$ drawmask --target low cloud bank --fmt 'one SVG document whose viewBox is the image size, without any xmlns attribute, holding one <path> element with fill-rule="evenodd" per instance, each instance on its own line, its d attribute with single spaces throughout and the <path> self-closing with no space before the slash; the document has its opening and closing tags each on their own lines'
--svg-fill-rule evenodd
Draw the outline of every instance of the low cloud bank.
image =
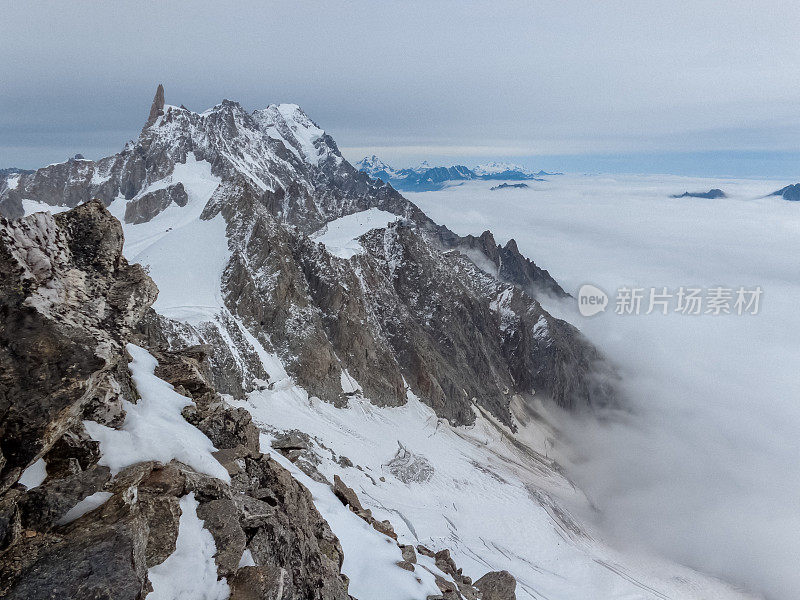
<svg viewBox="0 0 800 600">
<path fill-rule="evenodd" d="M 800 435 L 800 378 L 796 377 L 800 359 L 800 279 L 796 268 L 800 249 L 800 205 L 763 197 L 784 182 L 693 179 L 665 176 L 587 177 L 565 176 L 500 199 L 478 184 L 412 196 L 433 218 L 464 234 L 491 228 L 499 242 L 514 237 L 522 251 L 551 272 L 569 292 L 588 282 L 606 291 L 612 299 L 607 311 L 589 319 L 578 316 L 575 304 L 549 307 L 574 322 L 620 366 L 631 411 L 577 418 L 558 415 L 570 474 L 600 510 L 594 515 L 614 543 L 642 552 L 655 552 L 740 585 L 771 600 L 800 598 Z M 614 296 L 619 286 L 653 288 L 757 286 L 764 290 L 758 315 L 614 315 Z M 727 191 L 728 199 L 670 199 L 669 194 L 714 187 Z"/>
</svg>

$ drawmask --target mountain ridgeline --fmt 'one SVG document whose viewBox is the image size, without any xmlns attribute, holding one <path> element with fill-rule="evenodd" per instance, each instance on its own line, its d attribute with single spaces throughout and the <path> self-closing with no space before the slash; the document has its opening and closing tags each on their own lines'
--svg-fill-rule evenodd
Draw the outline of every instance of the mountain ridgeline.
<svg viewBox="0 0 800 600">
<path fill-rule="evenodd" d="M 166 104 L 160 88 L 139 139 L 126 145 L 121 152 L 97 161 L 74 159 L 20 175 L 13 186 L 0 190 L 0 211 L 8 218 L 22 217 L 24 199 L 56 207 L 73 207 L 97 197 L 104 205 L 122 206 L 126 226 L 136 227 L 157 219 L 164 210 L 183 210 L 191 193 L 191 180 L 180 181 L 178 165 L 207 163 L 218 185 L 208 197 L 191 200 L 204 203 L 201 220 L 223 217 L 229 257 L 219 284 L 222 306 L 207 319 L 191 323 L 153 312 L 145 321 L 149 333 L 176 347 L 192 342 L 212 344 L 212 373 L 219 391 L 239 397 L 270 376 L 258 358 L 261 348 L 279 354 L 291 375 L 312 394 L 332 403 L 347 402 L 341 374 L 354 378 L 367 398 L 380 405 L 404 404 L 407 387 L 452 423 L 470 423 L 474 420 L 473 405 L 482 406 L 510 425 L 510 399 L 538 394 L 573 410 L 614 402 L 613 371 L 599 352 L 573 326 L 548 314 L 535 298 L 542 293 L 564 298 L 567 294 L 547 272 L 521 254 L 513 240 L 501 247 L 489 232 L 464 238 L 437 224 L 386 183 L 354 168 L 341 156 L 334 141 L 295 105 L 274 105 L 251 113 L 229 99 L 202 113 Z M 362 235 L 363 252 L 348 260 L 333 256 L 307 236 L 343 216 L 374 208 L 399 216 L 401 220 Z"/>
</svg>

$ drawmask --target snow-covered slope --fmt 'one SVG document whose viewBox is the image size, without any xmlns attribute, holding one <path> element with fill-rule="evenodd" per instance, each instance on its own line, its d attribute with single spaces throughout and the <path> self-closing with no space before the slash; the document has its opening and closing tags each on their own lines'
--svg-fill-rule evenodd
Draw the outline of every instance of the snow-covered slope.
<svg viewBox="0 0 800 600">
<path fill-rule="evenodd" d="M 397 215 L 373 208 L 368 210 L 345 216 L 330 222 L 321 230 L 311 235 L 311 239 L 324 244 L 328 252 L 338 257 L 348 259 L 357 254 L 361 253 L 365 250 L 358 241 L 359 237 L 376 228 L 381 229 L 398 219 Z"/>
<path fill-rule="evenodd" d="M 411 394 L 407 405 L 397 408 L 378 408 L 356 394 L 343 409 L 318 401 L 286 379 L 277 381 L 272 389 L 255 392 L 238 405 L 248 409 L 265 432 L 267 441 L 283 430 L 300 430 L 312 436 L 311 451 L 318 460 L 317 470 L 331 480 L 337 474 L 358 493 L 362 503 L 378 518 L 392 521 L 402 543 L 421 544 L 436 550 L 449 549 L 457 564 L 474 580 L 491 570 L 508 570 L 517 578 L 517 598 L 577 600 L 600 598 L 606 600 L 639 599 L 724 600 L 748 597 L 718 581 L 653 557 L 624 555 L 604 545 L 596 533 L 573 518 L 568 507 L 587 504 L 586 498 L 562 474 L 552 454 L 553 431 L 543 422 L 528 422 L 515 434 L 485 413 L 477 412 L 475 424 L 467 428 L 451 427 Z M 354 464 L 343 469 L 342 456 Z M 285 465 L 299 475 L 297 467 L 286 461 Z"/>
</svg>

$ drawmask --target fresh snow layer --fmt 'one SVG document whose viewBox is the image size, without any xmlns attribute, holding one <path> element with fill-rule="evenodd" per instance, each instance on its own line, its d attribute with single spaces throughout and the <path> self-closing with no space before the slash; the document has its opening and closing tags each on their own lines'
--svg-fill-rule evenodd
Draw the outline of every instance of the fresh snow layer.
<svg viewBox="0 0 800 600">
<path fill-rule="evenodd" d="M 218 580 L 214 556 L 217 550 L 212 534 L 204 527 L 204 523 L 197 515 L 198 502 L 192 492 L 180 499 L 181 513 L 175 551 L 163 562 L 150 568 L 148 572 L 148 578 L 153 586 L 153 591 L 145 597 L 149 600 L 226 600 L 230 594 L 230 589 L 225 579 Z"/>
<path fill-rule="evenodd" d="M 39 459 L 26 468 L 23 472 L 18 481 L 18 483 L 26 487 L 26 489 L 31 489 L 39 486 L 45 479 L 47 475 L 46 468 L 46 461 L 42 458 Z"/>
<path fill-rule="evenodd" d="M 52 206 L 44 202 L 30 199 L 22 199 L 22 206 L 26 216 L 38 212 L 48 212 L 55 214 L 69 210 L 71 209 L 66 206 Z"/>
<path fill-rule="evenodd" d="M 224 304 L 220 290 L 222 274 L 230 258 L 224 218 L 220 214 L 208 221 L 200 220 L 201 212 L 221 181 L 211 174 L 211 165 L 206 161 L 197 161 L 192 153 L 187 156 L 186 163 L 176 165 L 171 175 L 148 186 L 139 193 L 135 199 L 149 192 L 182 182 L 188 196 L 187 206 L 182 207 L 172 204 L 148 222 L 134 225 L 124 223 L 126 200 L 118 197 L 108 209 L 122 222 L 125 236 L 124 253 L 129 262 L 137 262 L 149 268 L 149 274 L 159 288 L 158 298 L 153 306 L 156 311 L 165 316 L 193 323 L 211 320 Z"/>
<path fill-rule="evenodd" d="M 362 252 L 363 248 L 356 239 L 373 229 L 385 227 L 399 218 L 397 215 L 374 208 L 344 216 L 331 222 L 310 236 L 313 240 L 324 244 L 329 253 L 342 258 L 348 259 Z"/>
<path fill-rule="evenodd" d="M 114 475 L 131 464 L 152 460 L 168 463 L 175 458 L 198 471 L 228 482 L 230 478 L 226 470 L 211 454 L 216 450 L 210 440 L 199 430 L 188 423 L 181 414 L 182 408 L 194 404 L 191 400 L 175 392 L 173 386 L 153 375 L 157 360 L 145 350 L 129 343 L 127 349 L 133 359 L 129 367 L 140 398 L 136 405 L 123 400 L 126 416 L 122 429 L 114 429 L 92 421 L 83 421 L 89 435 L 100 443 L 101 457 L 99 464 L 108 466 Z"/>
<path fill-rule="evenodd" d="M 12 190 L 17 189 L 20 178 L 20 174 L 9 176 L 6 180 L 7 189 Z"/>
<path fill-rule="evenodd" d="M 107 500 L 111 498 L 113 494 L 109 492 L 99 491 L 90 495 L 79 502 L 57 521 L 55 525 L 65 525 L 74 521 L 95 509 L 103 505 Z"/>
<path fill-rule="evenodd" d="M 474 580 L 491 570 L 509 570 L 518 580 L 518 599 L 678 599 L 717 600 L 743 598 L 726 586 L 690 570 L 652 558 L 622 555 L 596 540 L 595 533 L 575 522 L 566 506 L 588 503 L 546 455 L 554 435 L 542 426 L 522 428 L 518 438 L 482 412 L 473 427 L 455 429 L 410 393 L 407 405 L 397 408 L 379 408 L 362 399 L 352 397 L 346 410 L 322 402 L 286 380 L 269 389 L 251 393 L 246 401 L 233 403 L 247 408 L 264 431 L 300 429 L 322 442 L 312 448 L 322 460 L 318 470 L 331 481 L 336 473 L 357 492 L 361 501 L 379 520 L 390 519 L 402 543 L 421 543 L 435 550 L 449 548 L 457 564 Z M 341 504 L 327 486 L 315 482 L 277 452 L 272 456 L 313 492 L 315 504 L 342 542 L 345 555 L 343 571 L 352 579 L 351 592 L 357 598 L 425 598 L 428 590 L 392 581 L 408 577 L 394 570 L 393 561 L 400 560 L 396 546 L 376 544 L 373 531 Z M 335 459 L 344 455 L 361 468 L 342 468 Z M 413 478 L 416 465 L 427 464 L 426 477 Z M 268 433 L 261 444 L 266 452 Z M 393 460 L 401 453 L 404 460 Z"/>
</svg>

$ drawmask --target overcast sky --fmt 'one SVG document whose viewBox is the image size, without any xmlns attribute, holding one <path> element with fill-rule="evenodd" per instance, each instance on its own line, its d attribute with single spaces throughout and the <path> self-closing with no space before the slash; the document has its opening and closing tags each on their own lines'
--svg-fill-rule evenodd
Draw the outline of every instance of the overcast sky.
<svg viewBox="0 0 800 600">
<path fill-rule="evenodd" d="M 0 32 L 0 166 L 35 167 L 80 152 L 93 159 L 117 151 L 142 128 L 157 82 L 165 84 L 167 101 L 201 111 L 227 97 L 254 109 L 276 102 L 298 102 L 316 122 L 334 136 L 348 159 L 374 152 L 400 167 L 424 159 L 472 164 L 488 159 L 511 160 L 532 166 L 578 170 L 706 171 L 710 174 L 800 174 L 800 88 L 797 84 L 800 54 L 796 35 L 800 4 L 788 1 L 563 1 L 541 2 L 391 1 L 226 3 L 216 2 L 88 2 L 72 3 L 2 2 Z"/>
</svg>

